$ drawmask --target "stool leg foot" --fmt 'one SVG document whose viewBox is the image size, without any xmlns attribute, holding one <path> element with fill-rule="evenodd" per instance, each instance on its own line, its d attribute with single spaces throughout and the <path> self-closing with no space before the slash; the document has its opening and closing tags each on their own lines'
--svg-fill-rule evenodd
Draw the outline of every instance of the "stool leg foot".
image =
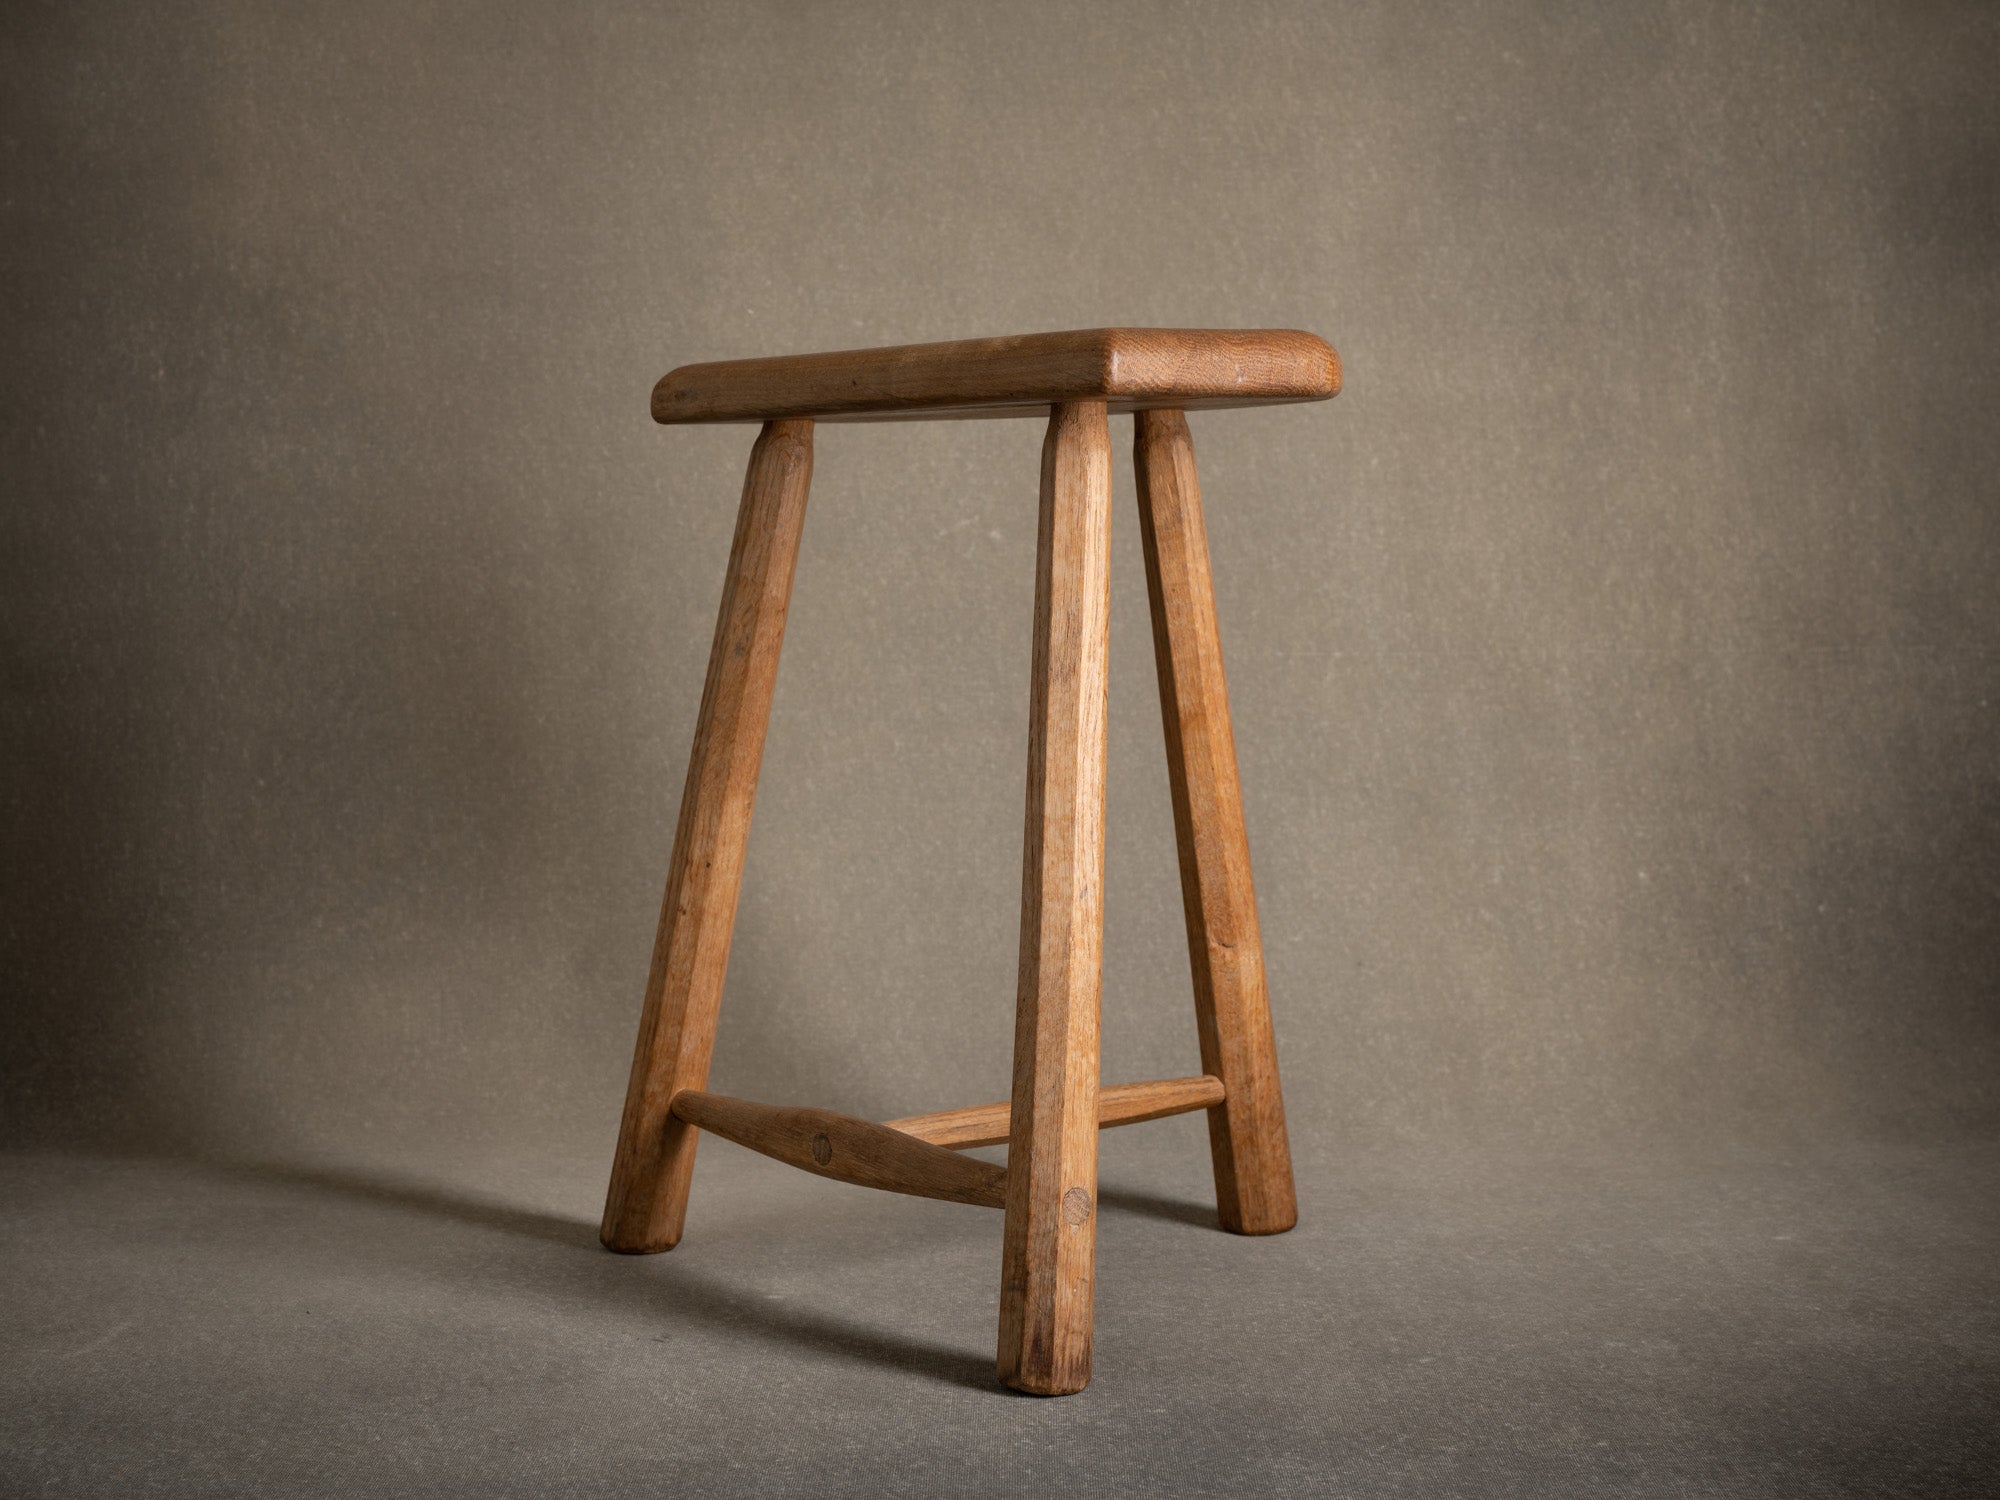
<svg viewBox="0 0 2000 1500">
<path fill-rule="evenodd" d="M 1231 1232 L 1258 1234 L 1287 1231 L 1298 1217 L 1194 453 L 1185 415 L 1177 410 L 1146 410 L 1135 415 L 1135 455 L 1142 533 L 1203 1068 L 1225 1085 L 1225 1101 L 1208 1112 L 1220 1221 Z"/>
<path fill-rule="evenodd" d="M 712 1053 L 716 1018 L 728 957 L 748 832 L 812 469 L 812 422 L 776 421 L 764 425 L 749 463 L 697 725 L 601 1232 L 601 1241 L 616 1252 L 647 1253 L 671 1249 L 681 1236 L 698 1131 L 669 1114 L 675 1092 L 704 1087 Z"/>
<path fill-rule="evenodd" d="M 998 1353 L 999 1379 L 1018 1389 L 1048 1396 L 1080 1391 L 1090 1379 L 1094 1270 L 1107 659 L 1110 456 L 1106 405 L 1099 401 L 1056 405 L 1043 449 L 1019 973 Z"/>
</svg>

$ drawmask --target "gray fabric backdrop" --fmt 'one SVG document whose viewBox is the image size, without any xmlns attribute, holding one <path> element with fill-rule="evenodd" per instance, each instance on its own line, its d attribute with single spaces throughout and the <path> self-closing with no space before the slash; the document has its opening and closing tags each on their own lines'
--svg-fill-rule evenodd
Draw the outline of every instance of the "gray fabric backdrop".
<svg viewBox="0 0 2000 1500">
<path fill-rule="evenodd" d="M 654 427 L 649 384 L 683 361 L 1115 323 L 1308 327 L 1342 350 L 1350 384 L 1333 405 L 1195 416 L 1294 1139 L 1320 1154 L 1372 1142 L 1991 1129 L 1999 1115 L 2000 775 L 1994 318 L 2000 281 L 2000 12 L 1987 5 L 1411 5 L 8 6 L 4 36 L 4 718 L 4 1129 L 9 1139 L 371 1164 L 552 1156 L 590 1175 L 608 1162 L 749 431 Z M 718 1087 L 881 1115 L 1002 1097 L 1009 1069 L 1038 423 L 825 428 L 716 1059 Z M 1105 1076 L 1189 1072 L 1195 1051 L 1124 421 L 1117 424 Z"/>
</svg>

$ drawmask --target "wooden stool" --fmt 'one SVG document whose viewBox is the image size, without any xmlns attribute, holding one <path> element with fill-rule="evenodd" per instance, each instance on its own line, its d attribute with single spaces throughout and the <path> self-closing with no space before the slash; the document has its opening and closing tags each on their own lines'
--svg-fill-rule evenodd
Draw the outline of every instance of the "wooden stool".
<svg viewBox="0 0 2000 1500">
<path fill-rule="evenodd" d="M 660 380 L 651 399 L 659 423 L 761 422 L 745 482 L 691 755 L 601 1234 L 606 1247 L 631 1254 L 670 1250 L 681 1236 L 699 1128 L 822 1176 L 909 1194 L 1004 1209 L 998 1373 L 1005 1384 L 1042 1395 L 1079 1392 L 1090 1380 L 1098 1128 L 1207 1109 L 1220 1221 L 1237 1234 L 1281 1233 L 1296 1222 L 1296 1207 L 1195 464 L 1184 410 L 1330 399 L 1340 390 L 1340 362 L 1325 341 L 1300 331 L 1098 330 L 684 366 Z M 824 1110 L 767 1105 L 705 1092 L 757 779 L 809 485 L 814 422 L 1039 415 L 1049 414 L 1042 458 L 1021 930 L 1012 1101 L 876 1123 Z M 1203 1072 L 1199 1077 L 1098 1087 L 1109 571 L 1110 453 L 1107 414 L 1134 412 L 1137 484 Z M 961 1147 L 1008 1144 L 1006 1167 L 957 1154 Z"/>
</svg>

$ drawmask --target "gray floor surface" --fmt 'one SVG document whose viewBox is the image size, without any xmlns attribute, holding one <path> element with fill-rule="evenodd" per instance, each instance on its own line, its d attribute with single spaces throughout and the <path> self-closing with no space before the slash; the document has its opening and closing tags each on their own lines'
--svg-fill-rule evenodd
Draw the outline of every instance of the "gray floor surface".
<svg viewBox="0 0 2000 1500">
<path fill-rule="evenodd" d="M 63 1495 L 633 1494 L 716 1495 L 1934 1495 L 2000 1493 L 2000 1144 L 1853 1144 L 1661 1153 L 1402 1150 L 1301 1165 L 1305 1219 L 1289 1236 L 1247 1240 L 1214 1229 L 1199 1122 L 1183 1120 L 1105 1135 L 1095 1381 L 1082 1396 L 1044 1401 L 1003 1392 L 991 1379 L 1000 1221 L 988 1211 L 890 1197 L 807 1178 L 720 1141 L 704 1145 L 688 1239 L 670 1256 L 617 1258 L 594 1244 L 600 1167 L 561 1163 L 408 1177 L 349 1170 L 32 1155 L 0 1157 L 0 1480 L 8 1493 Z"/>
</svg>

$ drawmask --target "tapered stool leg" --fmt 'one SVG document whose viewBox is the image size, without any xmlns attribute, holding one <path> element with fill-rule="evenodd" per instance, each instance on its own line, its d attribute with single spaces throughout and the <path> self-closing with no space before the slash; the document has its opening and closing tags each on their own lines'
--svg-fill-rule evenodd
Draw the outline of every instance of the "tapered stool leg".
<svg viewBox="0 0 2000 1500">
<path fill-rule="evenodd" d="M 812 421 L 769 421 L 755 443 L 747 473 L 686 781 L 601 1233 L 602 1243 L 617 1252 L 646 1253 L 671 1249 L 681 1236 L 698 1131 L 668 1113 L 676 1091 L 703 1088 L 709 1068 L 758 775 L 812 470 Z"/>
<path fill-rule="evenodd" d="M 998 1354 L 999 1378 L 1023 1391 L 1052 1395 L 1080 1391 L 1090 1378 L 1094 1271 L 1107 663 L 1110 454 L 1106 404 L 1094 400 L 1055 406 L 1043 447 L 1019 970 Z"/>
<path fill-rule="evenodd" d="M 1225 1229 L 1244 1234 L 1278 1233 L 1295 1225 L 1297 1209 L 1194 454 L 1186 419 L 1179 410 L 1145 410 L 1135 416 L 1135 458 L 1142 532 L 1203 1069 L 1223 1081 L 1226 1098 L 1208 1112 L 1220 1220 Z"/>
</svg>

